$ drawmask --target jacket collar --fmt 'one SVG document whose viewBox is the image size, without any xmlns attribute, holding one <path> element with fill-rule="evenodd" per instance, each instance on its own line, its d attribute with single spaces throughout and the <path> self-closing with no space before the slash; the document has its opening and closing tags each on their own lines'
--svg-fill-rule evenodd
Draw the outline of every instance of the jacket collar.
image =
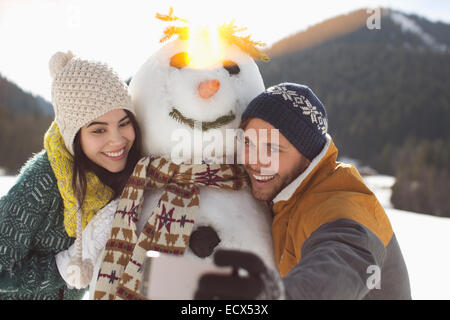
<svg viewBox="0 0 450 320">
<path fill-rule="evenodd" d="M 310 177 L 314 170 L 325 157 L 329 150 L 332 143 L 331 135 L 326 134 L 326 143 L 324 147 L 320 153 L 313 159 L 307 169 L 302 173 L 288 185 L 278 193 L 278 194 L 273 200 L 273 204 L 276 204 L 277 202 L 289 200 L 298 188 L 306 179 Z"/>
</svg>

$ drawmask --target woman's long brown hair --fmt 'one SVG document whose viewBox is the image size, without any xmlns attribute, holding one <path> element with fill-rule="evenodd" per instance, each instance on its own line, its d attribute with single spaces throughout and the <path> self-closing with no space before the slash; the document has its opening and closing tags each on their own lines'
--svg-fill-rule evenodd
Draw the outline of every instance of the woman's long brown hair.
<svg viewBox="0 0 450 320">
<path fill-rule="evenodd" d="M 120 195 L 134 169 L 136 164 L 142 156 L 142 138 L 139 126 L 133 114 L 127 110 L 125 110 L 133 126 L 135 133 L 135 140 L 128 154 L 127 162 L 125 168 L 120 172 L 116 173 L 112 173 L 91 161 L 84 153 L 81 146 L 81 138 L 80 134 L 81 130 L 78 131 L 74 140 L 74 160 L 72 186 L 80 208 L 82 208 L 86 193 L 87 185 L 86 173 L 89 171 L 93 172 L 100 180 L 105 185 L 109 186 L 114 192 L 113 199 Z"/>
</svg>

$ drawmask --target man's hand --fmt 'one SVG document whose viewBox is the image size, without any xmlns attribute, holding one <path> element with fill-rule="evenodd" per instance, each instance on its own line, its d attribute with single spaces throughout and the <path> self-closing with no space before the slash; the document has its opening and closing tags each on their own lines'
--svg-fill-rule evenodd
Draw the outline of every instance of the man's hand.
<svg viewBox="0 0 450 320">
<path fill-rule="evenodd" d="M 262 300 L 284 299 L 284 289 L 279 275 L 274 270 L 269 270 L 258 256 L 249 252 L 230 250 L 218 250 L 214 255 L 214 261 L 217 266 L 230 266 L 234 269 L 231 275 L 205 274 L 200 278 L 198 288 L 195 294 L 195 299 L 205 300 L 208 299 L 240 299 L 251 300 L 255 299 Z M 239 270 L 244 270 L 244 272 L 239 272 Z"/>
</svg>

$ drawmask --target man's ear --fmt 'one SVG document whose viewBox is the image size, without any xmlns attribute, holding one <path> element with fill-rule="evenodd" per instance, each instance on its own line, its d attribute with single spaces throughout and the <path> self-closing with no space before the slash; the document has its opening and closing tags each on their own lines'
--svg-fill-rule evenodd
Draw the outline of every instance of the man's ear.
<svg viewBox="0 0 450 320">
<path fill-rule="evenodd" d="M 311 160 L 310 160 L 307 158 L 303 156 L 302 157 L 304 161 L 304 165 L 303 170 L 306 170 L 309 166 L 311 164 Z"/>
</svg>

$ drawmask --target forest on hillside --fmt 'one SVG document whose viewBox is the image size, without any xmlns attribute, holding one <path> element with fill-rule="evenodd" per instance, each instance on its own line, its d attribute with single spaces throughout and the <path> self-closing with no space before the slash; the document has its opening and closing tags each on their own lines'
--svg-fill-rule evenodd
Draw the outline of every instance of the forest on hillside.
<svg viewBox="0 0 450 320">
<path fill-rule="evenodd" d="M 42 98 L 34 96 L 29 93 L 25 92 L 15 84 L 0 75 L 0 167 L 8 174 L 14 175 L 31 155 L 40 151 L 43 147 L 43 137 L 53 118 L 53 113 L 51 105 Z"/>
<path fill-rule="evenodd" d="M 329 119 L 329 131 L 338 147 L 341 155 L 358 159 L 382 173 L 396 176 L 397 181 L 393 191 L 392 202 L 396 208 L 445 216 L 450 217 L 450 204 L 446 192 L 450 187 L 450 54 L 445 52 L 416 49 L 406 46 L 387 45 L 379 41 L 367 42 L 358 41 L 362 34 L 357 32 L 347 38 L 328 42 L 318 46 L 280 56 L 273 57 L 270 63 L 258 63 L 267 87 L 285 81 L 307 84 L 314 91 L 326 106 Z"/>
</svg>

